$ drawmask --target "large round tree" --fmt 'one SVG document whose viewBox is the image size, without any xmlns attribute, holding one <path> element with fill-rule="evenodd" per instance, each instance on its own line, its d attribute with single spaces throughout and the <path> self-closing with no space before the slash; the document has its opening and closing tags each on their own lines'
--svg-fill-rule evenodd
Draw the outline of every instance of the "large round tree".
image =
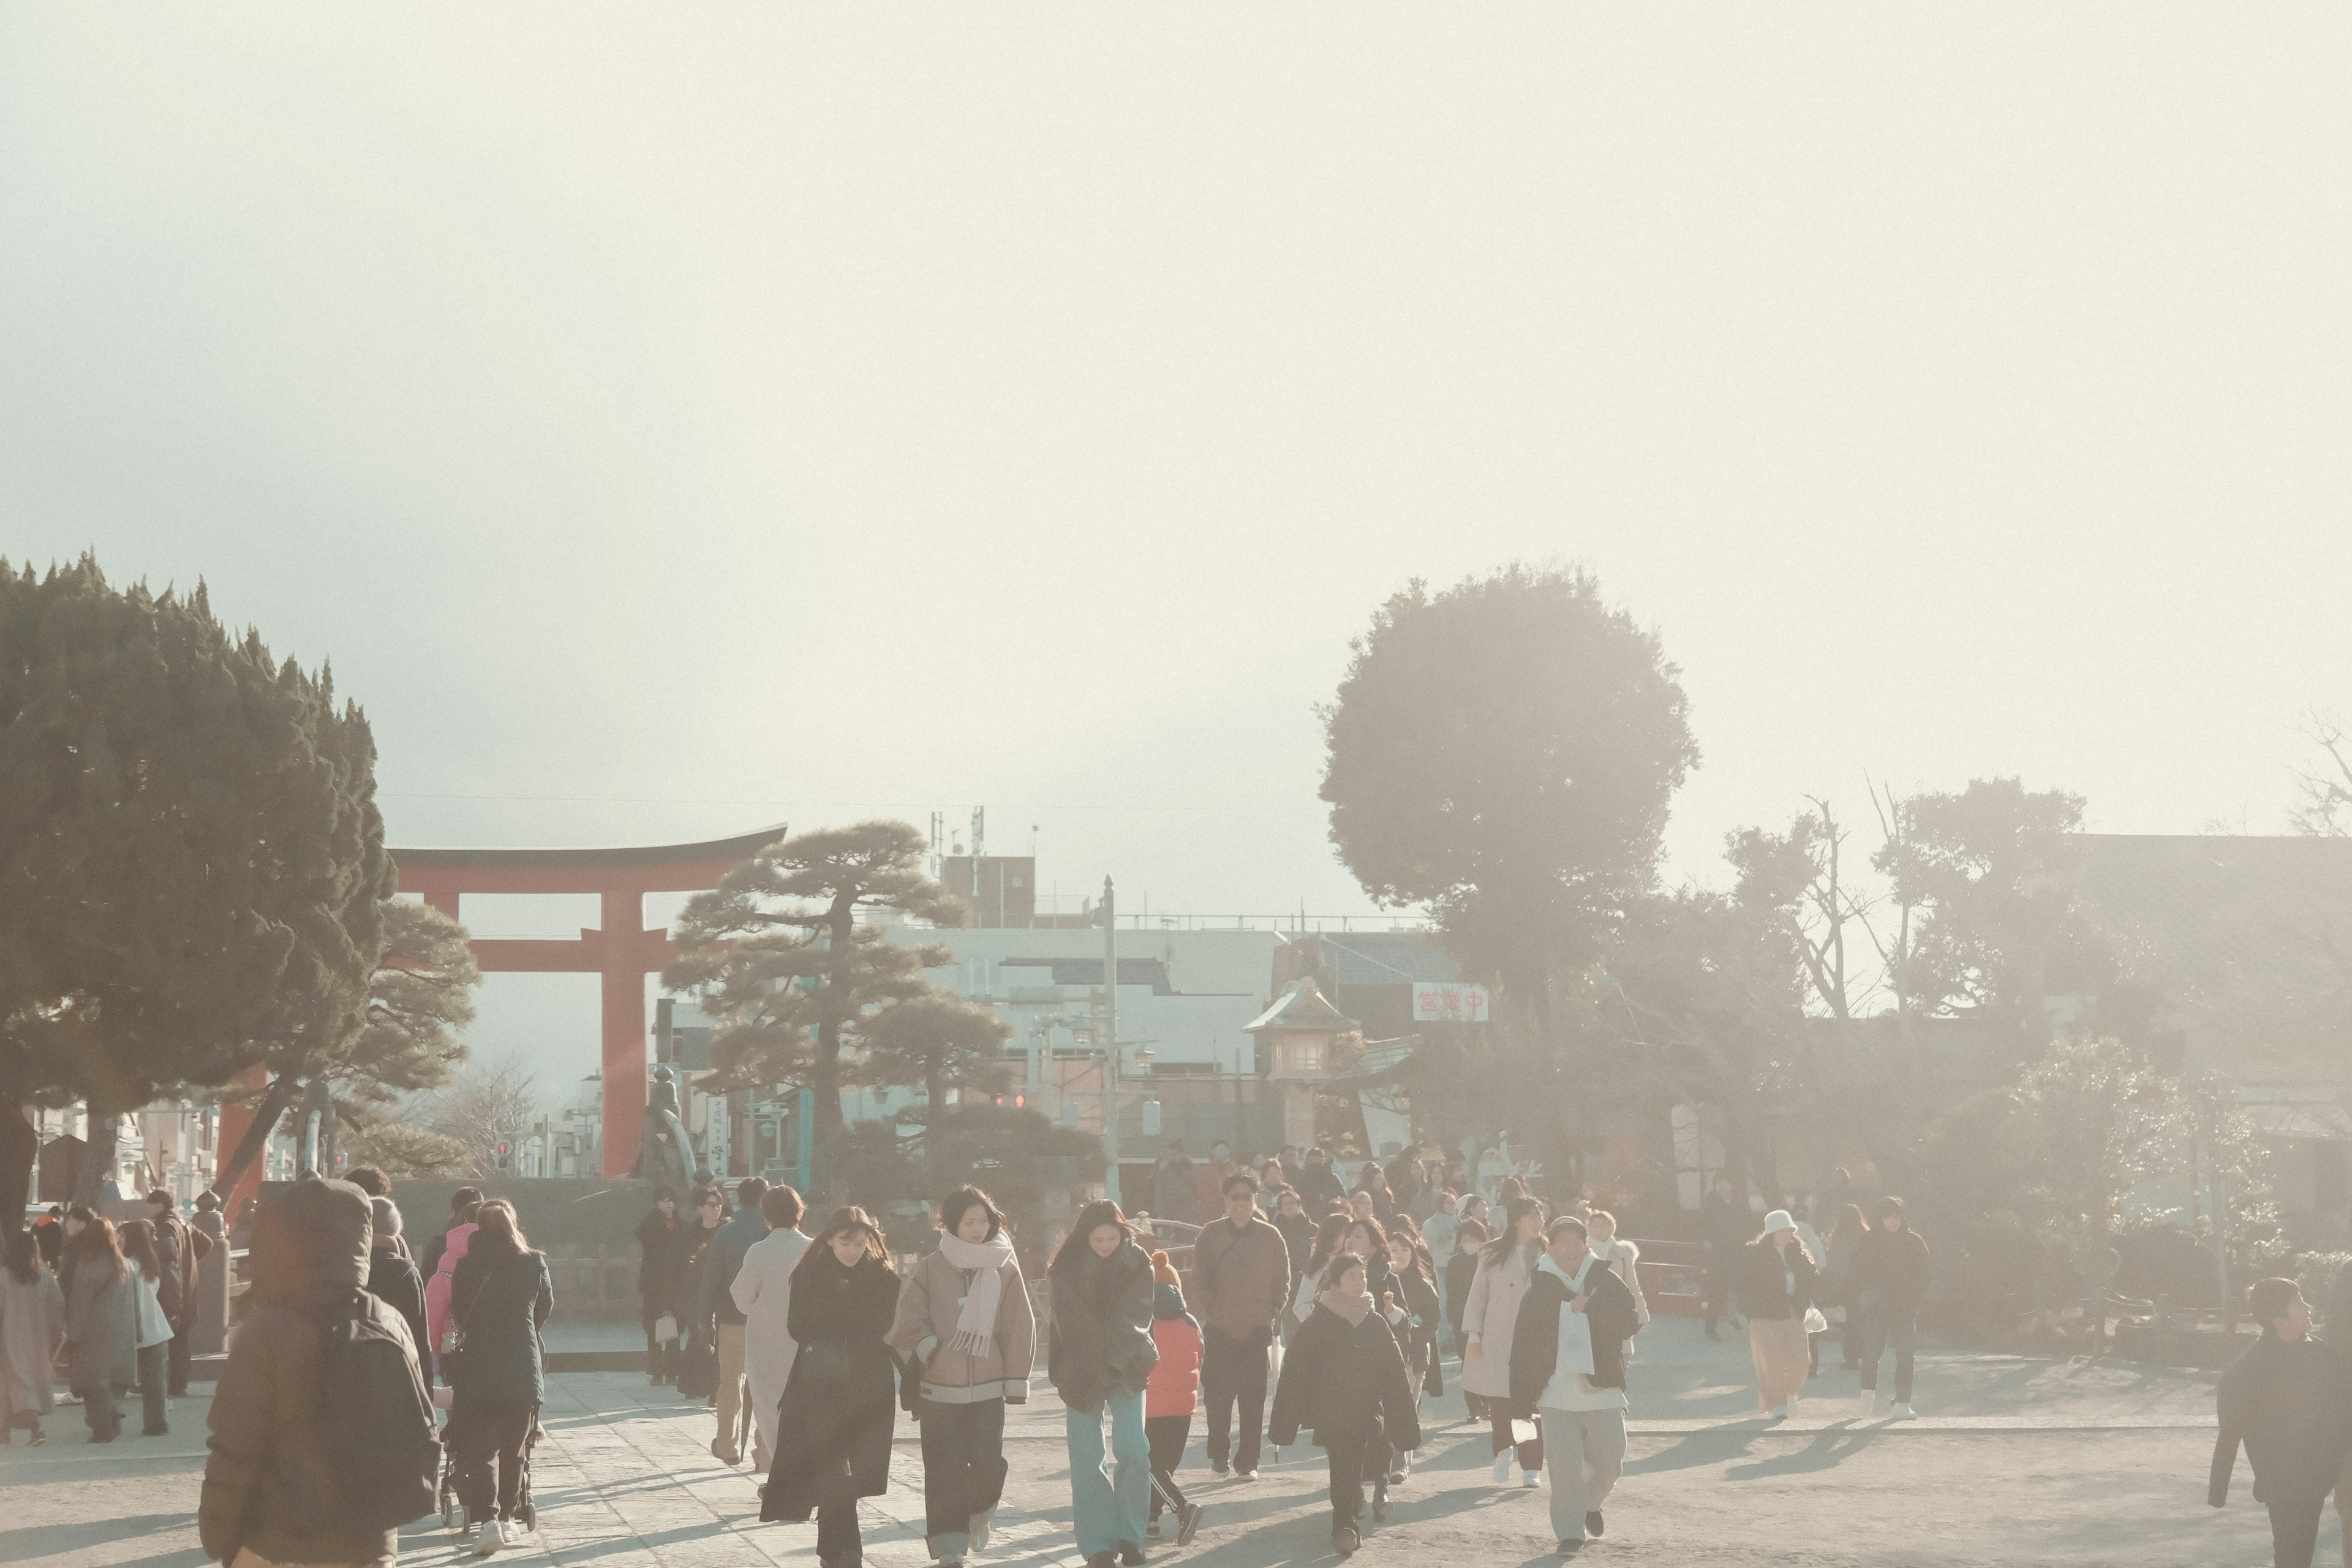
<svg viewBox="0 0 2352 1568">
<path fill-rule="evenodd" d="M 1654 885 L 1670 797 L 1697 760 L 1678 676 L 1655 635 L 1606 603 L 1589 573 L 1513 566 L 1433 595 L 1419 580 L 1380 606 L 1325 717 L 1328 759 L 1320 796 L 1331 805 L 1331 842 L 1368 893 L 1381 905 L 1429 904 L 1454 953 L 1473 973 L 1497 983 L 1541 1019 L 1549 1016 L 1556 978 L 1589 964 L 1631 900 Z"/>
<path fill-rule="evenodd" d="M 336 704 L 329 675 L 276 661 L 254 633 L 233 639 L 213 616 L 205 595 L 115 588 L 89 559 L 40 574 L 0 562 L 0 1206 L 16 1224 L 35 1149 L 26 1110 L 84 1100 L 91 1112 L 94 1163 L 109 1160 L 116 1118 L 177 1087 L 220 1085 L 288 1039 L 343 1043 L 365 1026 L 394 876 L 373 798 L 373 741 L 358 709 Z"/>
</svg>

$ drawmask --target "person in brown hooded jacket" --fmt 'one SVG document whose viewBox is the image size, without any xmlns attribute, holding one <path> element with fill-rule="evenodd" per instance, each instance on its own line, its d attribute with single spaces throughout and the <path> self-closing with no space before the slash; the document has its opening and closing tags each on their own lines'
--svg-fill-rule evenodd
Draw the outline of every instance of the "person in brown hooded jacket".
<svg viewBox="0 0 2352 1568">
<path fill-rule="evenodd" d="M 341 1486 L 319 1429 L 318 1385 L 326 1348 L 320 1310 L 362 1290 L 370 1270 L 373 1215 L 368 1196 L 348 1182 L 303 1181 L 268 1200 L 257 1211 L 250 1258 L 252 1310 L 236 1333 L 210 1408 L 208 1449 L 197 1521 L 205 1554 L 228 1568 L 335 1568 L 393 1563 L 397 1532 L 354 1528 L 340 1514 Z M 399 1311 L 371 1296 L 360 1296 L 366 1310 L 410 1338 Z"/>
</svg>

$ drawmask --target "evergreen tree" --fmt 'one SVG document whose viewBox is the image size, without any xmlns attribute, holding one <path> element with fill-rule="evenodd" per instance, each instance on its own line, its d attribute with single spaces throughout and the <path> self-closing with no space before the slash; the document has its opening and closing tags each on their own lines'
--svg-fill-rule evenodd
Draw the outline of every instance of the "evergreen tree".
<svg viewBox="0 0 2352 1568">
<path fill-rule="evenodd" d="M 467 1054 L 460 1035 L 475 1016 L 472 994 L 481 979 L 466 932 L 455 921 L 418 900 L 395 897 L 383 901 L 380 914 L 381 942 L 360 1026 L 334 1037 L 302 1031 L 268 1042 L 263 1058 L 273 1077 L 258 1097 L 247 1134 L 218 1165 L 213 1190 L 226 1194 L 261 1152 L 284 1114 L 312 1082 L 324 1084 L 337 1121 L 357 1132 L 396 1123 L 410 1096 L 443 1088 Z M 429 1166 L 446 1153 L 411 1141 L 409 1164 Z M 336 1131 L 322 1129 L 325 1159 L 331 1164 Z"/>
<path fill-rule="evenodd" d="M 884 1007 L 859 1021 L 856 1033 L 861 1050 L 861 1071 L 869 1081 L 895 1085 L 919 1085 L 925 1089 L 926 1160 L 937 1173 L 940 1152 L 935 1132 L 942 1125 L 951 1089 L 992 1094 L 1003 1084 L 1006 1067 L 1004 1050 L 1013 1028 L 994 1008 L 937 986 L 928 986 L 924 993 Z"/>
<path fill-rule="evenodd" d="M 91 1111 L 90 1188 L 110 1167 L 117 1119 L 165 1091 L 225 1083 L 288 1037 L 340 1040 L 362 1026 L 394 874 L 373 797 L 373 741 L 358 708 L 336 705 L 330 674 L 275 661 L 255 632 L 234 640 L 213 616 L 205 595 L 114 588 L 88 557 L 42 574 L 0 563 L 0 1202 L 18 1215 L 34 1152 L 26 1110 L 83 1100 Z"/>
<path fill-rule="evenodd" d="M 845 1057 L 867 1011 L 921 997 L 930 989 L 921 971 L 953 962 L 945 947 L 893 945 L 878 926 L 859 923 L 859 912 L 887 910 L 943 924 L 961 924 L 965 906 L 920 869 L 927 843 L 913 826 L 900 822 L 871 821 L 796 836 L 770 846 L 728 873 L 718 888 L 690 899 L 677 923 L 681 955 L 662 975 L 666 988 L 696 994 L 715 1025 L 711 1046 L 718 1067 L 699 1083 L 709 1093 L 765 1085 L 797 1085 L 814 1091 L 814 1169 L 823 1183 L 845 1134 L 840 1095 L 855 1065 Z"/>
</svg>

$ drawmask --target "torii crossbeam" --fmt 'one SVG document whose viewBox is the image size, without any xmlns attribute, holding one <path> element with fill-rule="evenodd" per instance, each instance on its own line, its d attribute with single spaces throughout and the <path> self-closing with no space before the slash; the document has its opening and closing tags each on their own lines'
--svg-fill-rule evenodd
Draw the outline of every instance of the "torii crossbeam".
<svg viewBox="0 0 2352 1568">
<path fill-rule="evenodd" d="M 696 844 L 594 849 L 491 849 L 393 848 L 401 888 L 457 920 L 463 894 L 596 893 L 601 898 L 601 929 L 582 929 L 577 940 L 474 939 L 469 945 L 484 973 L 593 973 L 602 975 L 603 1174 L 609 1177 L 627 1175 L 636 1163 L 643 1133 L 648 1076 L 645 975 L 666 968 L 673 953 L 665 930 L 644 930 L 644 899 L 647 894 L 713 889 L 728 870 L 786 834 L 783 825 L 753 833 Z"/>
</svg>

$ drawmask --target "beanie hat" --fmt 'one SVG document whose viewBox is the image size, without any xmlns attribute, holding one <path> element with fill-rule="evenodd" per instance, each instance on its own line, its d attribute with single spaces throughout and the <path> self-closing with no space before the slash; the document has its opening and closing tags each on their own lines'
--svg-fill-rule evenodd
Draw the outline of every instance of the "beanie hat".
<svg viewBox="0 0 2352 1568">
<path fill-rule="evenodd" d="M 379 1195 L 372 1199 L 373 1232 L 377 1241 L 402 1236 L 403 1224 L 400 1213 L 391 1198 Z"/>
<path fill-rule="evenodd" d="M 1181 1285 L 1181 1279 L 1168 1253 L 1164 1250 L 1152 1253 L 1153 1276 L 1157 1283 L 1171 1285 Z"/>
</svg>

